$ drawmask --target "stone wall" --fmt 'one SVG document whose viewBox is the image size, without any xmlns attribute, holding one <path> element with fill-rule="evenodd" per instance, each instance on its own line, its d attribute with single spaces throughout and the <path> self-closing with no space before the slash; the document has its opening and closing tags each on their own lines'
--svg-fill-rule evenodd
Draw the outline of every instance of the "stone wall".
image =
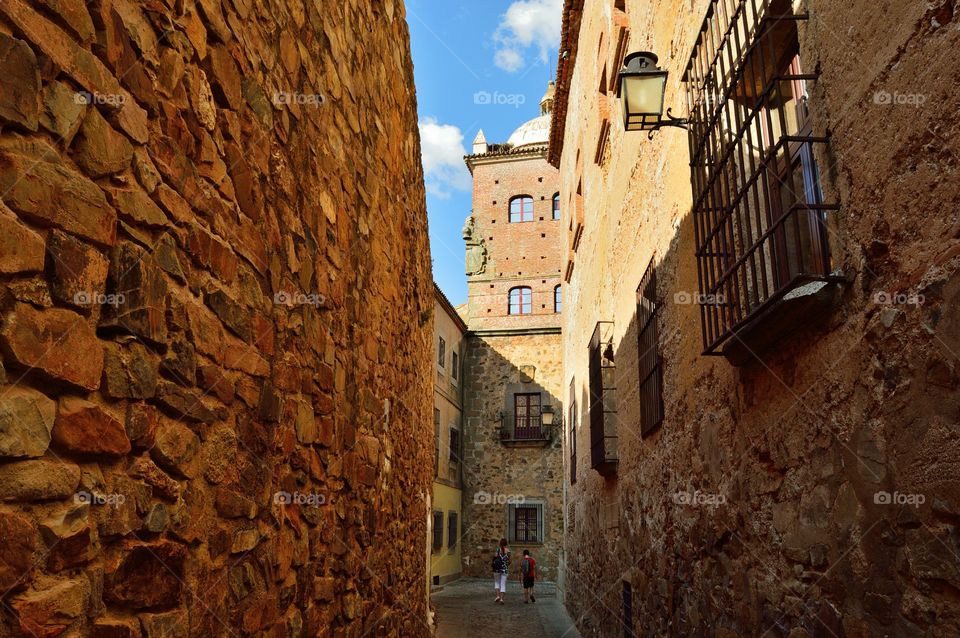
<svg viewBox="0 0 960 638">
<path fill-rule="evenodd" d="M 470 335 L 465 366 L 465 429 L 463 483 L 464 526 L 462 548 L 464 574 L 477 577 L 492 577 L 490 562 L 501 537 L 508 537 L 509 503 L 543 504 L 543 538 L 541 543 L 512 543 L 511 579 L 519 573 L 519 558 L 523 549 L 529 549 L 538 562 L 539 579 L 556 580 L 562 553 L 563 486 L 560 475 L 562 466 L 562 443 L 558 432 L 547 445 L 526 444 L 513 448 L 501 441 L 499 412 L 512 412 L 513 393 L 540 392 L 543 405 L 551 404 L 562 414 L 560 386 L 562 370 L 560 355 L 562 338 L 556 334 L 492 336 Z"/>
<path fill-rule="evenodd" d="M 409 559 L 409 548 L 423 547 L 431 462 L 429 446 L 408 443 L 430 439 L 430 316 L 433 298 L 408 36 L 401 3 L 219 0 L 63 0 L 3 0 L 0 8 L 0 465 L 0 636 L 426 636 L 425 561 Z"/>
<path fill-rule="evenodd" d="M 960 253 L 957 98 L 959 33 L 951 1 L 914 3 L 811 0 L 795 4 L 812 15 L 799 37 L 806 70 L 820 69 L 810 100 L 815 130 L 832 134 L 829 153 L 820 156 L 823 188 L 842 203 L 831 227 L 836 267 L 850 278 L 833 312 L 809 315 L 803 330 L 748 366 L 734 367 L 724 359 L 703 357 L 699 308 L 688 301 L 698 289 L 687 133 L 667 128 L 653 136 L 624 132 L 612 86 L 607 96 L 612 130 L 603 157 L 592 161 L 604 116 L 596 92 L 602 67 L 617 68 L 615 48 L 620 25 L 629 27 L 626 51 L 655 51 L 669 74 L 665 103 L 681 116 L 686 98 L 680 81 L 709 2 L 627 0 L 621 15 L 610 0 L 567 1 L 566 5 L 583 18 L 575 70 L 568 82 L 559 72 L 557 97 L 569 89 L 561 157 L 562 201 L 567 201 L 582 178 L 585 228 L 570 286 L 565 286 L 564 389 L 573 384 L 580 414 L 577 482 L 570 487 L 565 523 L 568 564 L 566 600 L 585 636 L 622 636 L 623 582 L 632 585 L 633 626 L 638 636 L 952 636 L 960 632 L 959 441 Z M 607 481 L 590 468 L 586 345 L 597 321 L 614 321 L 618 400 L 619 472 Z M 651 259 L 657 261 L 660 348 L 664 361 L 665 421 L 650 436 L 640 437 L 636 289 Z"/>
</svg>

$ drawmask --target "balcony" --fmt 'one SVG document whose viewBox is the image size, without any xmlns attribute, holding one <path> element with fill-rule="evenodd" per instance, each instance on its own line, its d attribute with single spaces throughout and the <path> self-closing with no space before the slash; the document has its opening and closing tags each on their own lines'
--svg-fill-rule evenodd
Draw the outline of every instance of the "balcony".
<svg viewBox="0 0 960 638">
<path fill-rule="evenodd" d="M 547 447 L 555 441 L 555 433 L 560 424 L 553 421 L 553 408 L 546 404 L 542 409 L 542 415 L 521 416 L 517 417 L 515 413 L 509 412 L 501 412 L 499 416 L 501 421 L 500 434 L 500 442 L 508 447 Z"/>
</svg>

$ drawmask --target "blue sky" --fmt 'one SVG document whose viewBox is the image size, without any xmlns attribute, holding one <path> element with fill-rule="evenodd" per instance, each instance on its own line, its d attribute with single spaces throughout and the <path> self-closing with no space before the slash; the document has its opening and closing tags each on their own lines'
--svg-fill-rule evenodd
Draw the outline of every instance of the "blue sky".
<svg viewBox="0 0 960 638">
<path fill-rule="evenodd" d="M 454 305 L 466 302 L 467 294 L 461 228 L 471 209 L 471 179 L 462 160 L 480 127 L 490 143 L 505 142 L 516 127 L 539 114 L 539 101 L 556 69 L 562 0 L 405 0 L 416 80 L 434 278 Z"/>
</svg>

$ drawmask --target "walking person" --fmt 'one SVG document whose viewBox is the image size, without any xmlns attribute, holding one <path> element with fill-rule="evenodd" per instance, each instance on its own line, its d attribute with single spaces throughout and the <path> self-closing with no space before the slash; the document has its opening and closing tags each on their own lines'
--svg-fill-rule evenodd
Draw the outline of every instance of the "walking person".
<svg viewBox="0 0 960 638">
<path fill-rule="evenodd" d="M 524 550 L 521 566 L 522 583 L 525 603 L 535 603 L 536 601 L 533 590 L 536 574 L 536 562 L 528 550 Z"/>
<path fill-rule="evenodd" d="M 492 562 L 496 595 L 495 603 L 504 604 L 503 597 L 506 591 L 507 583 L 507 577 L 510 561 L 510 552 L 506 538 L 502 538 L 497 549 Z"/>
</svg>

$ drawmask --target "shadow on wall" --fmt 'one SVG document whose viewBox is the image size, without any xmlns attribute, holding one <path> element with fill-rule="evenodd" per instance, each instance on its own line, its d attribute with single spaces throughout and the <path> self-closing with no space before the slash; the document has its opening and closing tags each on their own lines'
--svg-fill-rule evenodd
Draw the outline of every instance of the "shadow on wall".
<svg viewBox="0 0 960 638">
<path fill-rule="evenodd" d="M 806 316 L 809 329 L 785 336 L 778 347 L 738 368 L 721 358 L 703 358 L 699 308 L 673 296 L 697 289 L 692 215 L 687 214 L 657 265 L 658 343 L 663 359 L 664 422 L 645 437 L 641 435 L 639 316 L 634 311 L 614 348 L 617 401 L 617 473 L 605 479 L 590 468 L 588 371 L 576 370 L 579 433 L 577 480 L 568 493 L 566 601 L 584 634 L 618 635 L 627 581 L 635 625 L 654 635 L 695 635 L 722 627 L 736 635 L 751 635 L 757 630 L 804 627 L 815 634 L 844 635 L 853 628 L 918 636 L 928 624 L 904 607 L 911 596 L 944 613 L 955 606 L 960 561 L 954 527 L 960 510 L 960 483 L 952 469 L 960 456 L 952 426 L 960 409 L 956 367 L 944 358 L 960 350 L 960 279 L 946 271 L 921 287 L 926 307 L 896 308 L 876 304 L 870 285 L 890 285 L 903 275 L 890 263 L 871 269 L 872 276 L 846 287 L 833 312 Z M 847 228 L 835 233 L 847 242 L 844 268 L 857 274 L 860 244 Z M 577 346 L 587 350 L 589 335 L 581 335 Z"/>
</svg>

